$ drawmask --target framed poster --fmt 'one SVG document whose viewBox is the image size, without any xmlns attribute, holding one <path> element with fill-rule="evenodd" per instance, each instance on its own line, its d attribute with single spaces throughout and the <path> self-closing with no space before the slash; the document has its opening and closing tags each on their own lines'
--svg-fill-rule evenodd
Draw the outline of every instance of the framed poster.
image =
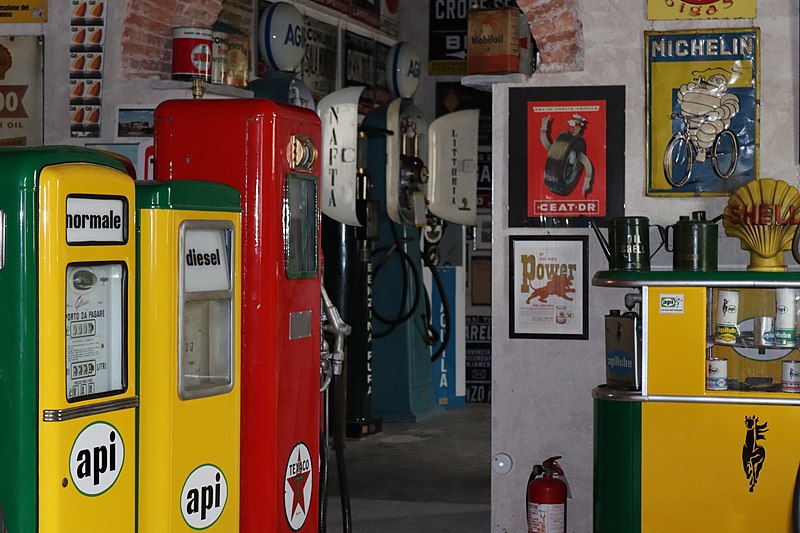
<svg viewBox="0 0 800 533">
<path fill-rule="evenodd" d="M 0 36 L 0 146 L 7 147 L 41 146 L 43 141 L 42 111 L 43 99 L 43 69 L 44 59 L 42 38 L 38 36 Z"/>
<path fill-rule="evenodd" d="M 511 338 L 588 339 L 588 257 L 586 253 L 588 245 L 588 235 L 573 236 L 510 236 L 509 241 L 510 260 L 509 321 Z"/>
<path fill-rule="evenodd" d="M 133 140 L 149 138 L 153 137 L 154 129 L 154 114 L 155 110 L 152 106 L 131 104 L 117 107 L 117 132 L 116 137 L 118 142 L 129 142 Z"/>
<path fill-rule="evenodd" d="M 625 88 L 621 86 L 588 86 L 584 87 L 538 87 L 510 88 L 509 93 L 509 164 L 508 209 L 510 227 L 547 227 L 588 226 L 587 217 L 601 223 L 610 217 L 622 216 L 624 211 Z"/>
<path fill-rule="evenodd" d="M 647 196 L 725 196 L 758 176 L 759 116 L 759 28 L 717 29 L 671 32 L 645 32 L 647 112 Z"/>
</svg>

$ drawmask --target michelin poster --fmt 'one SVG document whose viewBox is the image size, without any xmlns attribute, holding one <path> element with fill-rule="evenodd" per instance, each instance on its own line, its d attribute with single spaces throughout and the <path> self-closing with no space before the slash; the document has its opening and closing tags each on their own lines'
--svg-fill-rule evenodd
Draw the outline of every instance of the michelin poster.
<svg viewBox="0 0 800 533">
<path fill-rule="evenodd" d="M 759 29 L 720 29 L 674 32 L 645 32 L 647 62 L 646 82 L 648 111 L 647 140 L 648 167 L 647 194 L 651 196 L 724 196 L 757 177 L 758 168 L 759 86 Z"/>
</svg>

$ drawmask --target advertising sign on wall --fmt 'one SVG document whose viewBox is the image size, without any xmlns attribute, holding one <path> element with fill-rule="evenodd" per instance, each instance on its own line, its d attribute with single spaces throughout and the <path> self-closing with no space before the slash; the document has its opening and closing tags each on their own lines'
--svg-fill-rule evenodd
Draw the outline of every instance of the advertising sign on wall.
<svg viewBox="0 0 800 533">
<path fill-rule="evenodd" d="M 686 20 L 711 19 L 756 18 L 757 0 L 647 0 L 647 19 L 652 20 Z"/>
<path fill-rule="evenodd" d="M 723 196 L 758 177 L 759 77 L 759 29 L 720 29 L 672 32 L 645 32 L 648 139 L 648 173 L 647 194 L 653 196 Z"/>
<path fill-rule="evenodd" d="M 40 146 L 42 142 L 42 114 L 43 54 L 41 38 L 37 36 L 2 36 L 0 40 L 0 146 Z"/>
</svg>

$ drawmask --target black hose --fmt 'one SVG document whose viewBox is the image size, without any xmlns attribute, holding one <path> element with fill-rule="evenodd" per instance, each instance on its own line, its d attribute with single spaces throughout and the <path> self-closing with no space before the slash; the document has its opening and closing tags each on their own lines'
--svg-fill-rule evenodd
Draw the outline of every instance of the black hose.
<svg viewBox="0 0 800 533">
<path fill-rule="evenodd" d="M 402 249 L 401 242 L 394 224 L 390 224 L 394 241 L 393 245 L 376 249 L 373 253 L 385 252 L 375 266 L 372 279 L 376 280 L 381 269 L 395 253 L 400 254 L 402 262 L 401 269 L 402 274 L 401 301 L 397 312 L 394 318 L 388 318 L 381 315 L 373 305 L 373 317 L 380 322 L 389 326 L 386 330 L 379 332 L 373 332 L 373 338 L 381 338 L 390 334 L 401 324 L 413 317 L 419 305 L 421 286 L 420 274 L 409 254 Z M 413 302 L 408 310 L 404 310 L 404 298 L 408 290 L 409 282 L 409 271 L 413 280 L 414 293 Z"/>
<path fill-rule="evenodd" d="M 352 521 L 349 488 L 347 481 L 344 452 L 344 436 L 343 434 L 344 418 L 339 405 L 344 406 L 344 402 L 334 401 L 334 406 L 332 419 L 334 443 L 340 491 L 340 496 L 342 512 L 342 517 L 343 533 L 352 533 Z M 341 384 L 338 376 L 334 375 L 333 382 L 335 394 L 340 394 Z"/>
<path fill-rule="evenodd" d="M 444 318 L 445 329 L 444 334 L 439 347 L 431 356 L 431 361 L 434 362 L 440 358 L 446 349 L 450 339 L 451 333 L 451 314 L 448 300 L 445 291 L 443 282 L 439 273 L 432 265 L 428 264 L 433 279 L 440 296 Z"/>
<path fill-rule="evenodd" d="M 323 427 L 320 433 L 320 483 L 319 506 L 319 533 L 326 533 L 327 529 L 327 499 L 328 495 L 327 491 L 329 456 L 329 448 L 327 436 Z"/>
</svg>

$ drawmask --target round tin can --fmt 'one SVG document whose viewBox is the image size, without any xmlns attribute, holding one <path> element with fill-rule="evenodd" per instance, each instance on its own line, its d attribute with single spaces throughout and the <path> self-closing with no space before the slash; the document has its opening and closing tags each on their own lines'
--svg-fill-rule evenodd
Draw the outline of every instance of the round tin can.
<svg viewBox="0 0 800 533">
<path fill-rule="evenodd" d="M 218 32 L 214 31 L 212 34 L 213 43 L 212 48 L 211 83 L 220 84 L 225 84 L 227 78 L 228 46 L 228 34 L 224 32 Z"/>
<path fill-rule="evenodd" d="M 775 319 L 771 316 L 753 316 L 754 325 L 753 328 L 754 340 L 755 347 L 768 347 L 775 346 Z"/>
<path fill-rule="evenodd" d="M 250 41 L 248 36 L 235 34 L 228 34 L 228 48 L 227 71 L 226 84 L 237 87 L 246 87 L 249 81 L 250 59 Z"/>
<path fill-rule="evenodd" d="M 717 294 L 717 301 L 714 325 L 714 339 L 717 344 L 727 344 L 731 345 L 735 344 L 738 331 L 738 319 L 739 291 L 733 290 L 724 290 L 720 289 Z"/>
<path fill-rule="evenodd" d="M 782 362 L 782 392 L 791 392 L 795 393 L 800 392 L 800 360 L 786 360 Z"/>
<path fill-rule="evenodd" d="M 178 80 L 186 80 L 194 78 L 204 78 L 207 82 L 210 78 L 212 58 L 212 48 L 213 44 L 212 33 L 210 29 L 186 27 L 172 29 L 173 40 L 172 67 L 172 78 Z"/>
<path fill-rule="evenodd" d="M 713 391 L 723 391 L 728 389 L 727 364 L 727 360 L 723 358 L 715 358 L 707 360 L 706 371 L 706 389 Z"/>
<path fill-rule="evenodd" d="M 778 288 L 776 291 L 776 313 L 774 325 L 775 339 L 775 346 L 792 347 L 796 345 L 796 290 L 792 288 Z"/>
</svg>

